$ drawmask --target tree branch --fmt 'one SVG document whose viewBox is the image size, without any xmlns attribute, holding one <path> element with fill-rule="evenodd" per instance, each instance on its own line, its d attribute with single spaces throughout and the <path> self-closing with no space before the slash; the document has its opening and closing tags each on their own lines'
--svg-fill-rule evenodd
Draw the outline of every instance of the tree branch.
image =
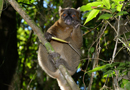
<svg viewBox="0 0 130 90">
<path fill-rule="evenodd" d="M 112 62 L 110 63 L 114 62 L 115 54 L 116 54 L 117 46 L 119 38 L 116 38 L 115 48 L 114 49 L 112 58 Z M 116 37 L 119 37 L 120 27 L 120 20 L 121 16 L 119 16 L 118 22 L 117 35 Z"/>
<path fill-rule="evenodd" d="M 1 15 L 3 7 L 3 0 L 0 0 L 0 18 L 1 16 Z"/>
<path fill-rule="evenodd" d="M 119 39 L 120 38 L 116 38 L 116 40 L 115 47 L 113 52 L 111 64 L 114 62 L 115 57 L 118 43 Z M 118 80 L 116 79 L 118 79 L 118 75 L 116 70 L 115 69 L 116 77 L 116 78 L 114 78 L 115 89 L 119 90 L 117 89 L 119 89 Z M 121 16 L 119 16 L 118 22 L 117 33 L 117 37 L 119 37 L 120 27 L 120 22 Z M 116 67 L 115 66 L 115 68 L 116 68 Z"/>
<path fill-rule="evenodd" d="M 27 14 L 15 0 L 8 0 L 9 2 L 12 6 L 22 17 L 29 25 L 36 34 L 41 42 L 46 48 L 49 53 L 53 53 L 54 51 L 54 50 L 49 42 L 48 43 L 44 37 L 44 33 L 43 35 L 41 28 L 37 26 L 35 22 L 32 20 L 31 19 L 29 16 L 28 14 L 27 16 Z M 78 86 L 76 84 L 66 69 L 63 65 L 61 65 L 59 66 L 60 74 L 61 76 L 62 74 L 63 79 L 61 79 L 67 81 L 67 86 L 71 86 L 69 87 L 73 90 L 79 90 Z M 55 58 L 54 61 L 56 61 Z M 57 58 L 58 60 L 58 57 Z"/>
</svg>

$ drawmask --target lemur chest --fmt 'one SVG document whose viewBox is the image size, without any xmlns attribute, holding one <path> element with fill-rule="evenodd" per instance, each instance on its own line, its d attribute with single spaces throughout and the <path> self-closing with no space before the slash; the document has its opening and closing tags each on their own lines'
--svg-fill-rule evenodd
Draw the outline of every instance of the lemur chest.
<svg viewBox="0 0 130 90">
<path fill-rule="evenodd" d="M 59 31 L 58 34 L 58 38 L 63 39 L 67 39 L 65 38 L 71 37 L 71 36 L 73 29 L 68 27 L 66 27 L 66 28 L 58 30 Z"/>
</svg>

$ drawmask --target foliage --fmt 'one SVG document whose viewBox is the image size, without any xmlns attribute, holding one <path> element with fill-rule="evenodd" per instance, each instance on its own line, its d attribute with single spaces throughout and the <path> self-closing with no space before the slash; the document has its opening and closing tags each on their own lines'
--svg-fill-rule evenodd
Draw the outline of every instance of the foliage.
<svg viewBox="0 0 130 90">
<path fill-rule="evenodd" d="M 101 15 L 99 18 L 100 19 L 110 19 L 112 17 L 116 17 L 120 15 L 127 14 L 129 14 L 125 11 L 121 11 L 121 10 L 123 3 L 124 0 L 111 0 L 113 1 L 107 0 L 99 0 L 101 1 L 97 1 L 90 3 L 86 4 L 88 5 L 84 5 L 81 7 L 81 11 L 83 11 L 90 10 L 89 14 L 84 17 L 88 17 L 87 18 L 84 24 L 85 24 L 97 16 L 99 13 L 106 12 L 106 13 Z"/>
<path fill-rule="evenodd" d="M 105 72 L 103 75 L 103 77 L 109 77 L 116 76 L 115 73 L 116 75 L 115 71 L 118 70 L 119 70 L 120 74 L 119 72 L 119 76 L 126 75 L 127 75 L 127 74 L 130 70 L 125 71 L 128 67 L 129 69 L 130 63 L 130 62 L 121 63 L 119 62 L 114 62 L 116 63 L 102 65 L 102 66 L 95 67 L 93 70 L 89 70 L 88 73 L 90 73 L 95 72 L 100 70 Z M 116 67 L 116 68 L 115 69 L 115 67 Z"/>
<path fill-rule="evenodd" d="M 115 84 L 111 81 L 116 77 L 123 77 L 129 75 L 130 67 L 129 56 L 129 52 L 130 42 L 128 41 L 130 36 L 130 32 L 129 31 L 130 27 L 128 26 L 129 22 L 126 23 L 127 19 L 130 20 L 129 11 L 130 5 L 129 7 L 130 2 L 122 0 L 96 0 L 98 1 L 92 0 L 72 0 L 73 2 L 73 7 L 80 7 L 77 5 L 84 5 L 80 8 L 83 13 L 81 16 L 81 21 L 83 25 L 85 26 L 81 25 L 81 29 L 83 33 L 83 40 L 82 53 L 81 62 L 76 73 L 73 77 L 81 89 L 82 90 L 84 90 L 86 86 L 88 90 L 89 86 L 92 90 L 107 89 L 112 89 L 114 88 L 112 84 Z M 30 27 L 17 13 L 17 45 L 19 57 L 18 59 L 18 63 L 16 71 L 16 76 L 18 80 L 14 80 L 14 89 L 17 90 L 26 90 L 30 89 L 39 90 L 53 90 L 51 89 L 59 90 L 56 80 L 49 78 L 46 74 L 39 66 L 37 60 L 38 42 L 37 37 Z M 59 5 L 64 6 L 64 2 L 61 0 L 17 0 L 18 2 L 29 15 L 35 21 L 37 25 L 41 27 L 44 33 L 59 17 L 58 12 L 58 7 L 61 6 Z M 127 90 L 130 83 L 130 81 L 127 79 L 122 78 L 119 82 L 118 80 L 119 87 Z M 123 30 L 127 28 L 128 32 Z M 116 40 L 117 41 L 117 45 L 119 46 L 116 46 Z M 119 16 L 121 16 L 121 19 L 119 19 Z M 124 23 L 126 24 L 124 28 Z M 121 30 L 118 32 L 119 28 Z M 123 34 L 121 32 L 122 30 Z M 119 23 L 120 20 L 120 25 Z"/>
<path fill-rule="evenodd" d="M 122 28 L 120 27 L 127 27 L 125 26 L 121 26 L 122 21 L 123 21 L 124 18 L 121 18 L 125 16 L 129 17 L 128 12 L 129 14 L 129 12 L 127 8 L 128 6 L 129 8 L 128 4 L 123 4 L 126 3 L 130 3 L 130 2 L 124 2 L 124 0 L 97 0 L 97 1 L 89 3 L 85 5 L 81 6 L 80 10 L 84 12 L 84 19 L 85 17 L 87 18 L 84 23 L 85 26 L 87 22 L 88 23 L 89 23 L 93 22 L 93 18 L 95 21 L 96 19 L 98 23 L 99 22 L 101 21 L 103 25 L 100 28 L 98 25 L 98 29 L 96 26 L 97 31 L 94 32 L 99 32 L 97 36 L 97 38 L 94 42 L 91 47 L 90 47 L 88 52 L 91 52 L 91 48 L 95 43 L 95 48 L 93 54 L 92 55 L 88 55 L 88 57 L 92 57 L 93 63 L 92 70 L 86 71 L 86 75 L 88 72 L 89 76 L 91 74 L 91 77 L 94 78 L 92 74 L 91 73 L 95 73 L 95 77 L 96 75 L 98 78 L 98 74 L 101 70 L 103 73 L 103 77 L 101 78 L 106 78 L 105 84 L 107 80 L 108 79 L 113 78 L 113 80 L 115 76 L 116 78 L 120 77 L 124 77 L 127 76 L 130 71 L 130 60 L 127 60 L 127 62 L 116 62 L 119 60 L 116 59 L 120 59 L 119 56 L 121 52 L 124 47 L 130 52 L 128 44 L 130 44 L 128 40 L 125 39 L 127 39 L 130 37 L 126 36 L 128 34 L 126 33 L 125 35 L 125 31 L 123 36 L 121 36 L 120 30 L 122 30 Z M 109 40 L 112 40 L 108 38 L 108 35 L 112 32 L 108 25 L 110 25 L 111 29 L 112 27 L 116 33 L 116 35 L 114 35 L 116 39 L 115 47 L 110 46 L 108 47 L 106 46 L 111 45 L 112 41 Z M 109 56 L 109 61 L 104 60 L 104 62 L 108 62 L 107 61 L 109 62 L 104 65 L 101 63 L 98 64 L 94 62 L 96 62 L 96 58 L 100 60 L 99 56 L 100 57 L 105 58 L 98 54 L 96 53 L 101 53 L 105 56 Z M 116 87 L 120 87 L 126 89 L 129 82 L 129 78 L 128 80 L 121 79 L 121 81 L 119 82 L 117 81 L 119 84 L 120 85 Z M 111 55 L 107 53 L 105 55 L 105 52 L 107 52 L 111 49 L 112 47 L 113 49 L 113 54 L 111 51 Z M 117 22 L 116 26 L 115 27 L 112 23 L 109 23 L 113 21 Z M 120 45 L 122 45 L 117 43 L 120 42 L 124 45 L 120 46 Z M 120 49 L 116 46 L 119 45 L 120 47 Z M 91 80 L 94 84 L 95 83 L 91 78 Z M 108 48 L 106 49 L 102 48 L 104 47 Z M 125 43 L 124 40 L 126 40 L 127 41 Z M 104 46 L 101 45 L 104 43 Z M 96 68 L 95 65 L 98 65 Z M 88 88 L 91 87 L 90 85 Z M 119 25 L 118 28 L 117 25 L 118 25 Z M 115 51 L 118 50 L 118 52 Z M 101 61 L 103 61 L 102 58 Z M 107 88 L 109 88 L 108 85 Z M 104 41 L 105 38 L 105 43 Z M 129 58 L 129 53 L 128 56 Z M 112 61 L 117 61 L 115 62 Z M 102 89 L 104 88 L 103 86 Z M 87 11 L 87 15 L 86 13 Z M 127 46 L 126 44 L 127 42 Z M 94 57 L 93 55 L 94 53 Z M 91 60 L 90 58 L 89 60 Z M 121 61 L 123 61 L 122 59 Z M 129 19 L 130 21 L 130 18 Z M 117 37 L 119 38 L 116 38 Z"/>
</svg>

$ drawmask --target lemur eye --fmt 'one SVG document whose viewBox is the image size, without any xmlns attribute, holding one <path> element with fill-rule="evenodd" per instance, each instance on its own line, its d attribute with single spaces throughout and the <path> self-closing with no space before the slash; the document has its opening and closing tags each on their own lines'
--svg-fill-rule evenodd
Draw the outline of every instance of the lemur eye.
<svg viewBox="0 0 130 90">
<path fill-rule="evenodd" d="M 63 16 L 65 17 L 66 15 L 64 12 Z"/>
<path fill-rule="evenodd" d="M 74 13 L 72 16 L 73 17 L 75 17 Z"/>
</svg>

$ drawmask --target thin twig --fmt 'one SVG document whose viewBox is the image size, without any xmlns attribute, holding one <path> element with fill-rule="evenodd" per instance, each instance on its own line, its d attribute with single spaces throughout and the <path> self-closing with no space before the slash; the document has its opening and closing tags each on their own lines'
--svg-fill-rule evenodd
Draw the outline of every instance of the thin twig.
<svg viewBox="0 0 130 90">
<path fill-rule="evenodd" d="M 118 54 L 124 47 L 121 47 L 118 51 L 115 56 L 115 58 Z"/>
<path fill-rule="evenodd" d="M 97 58 L 99 58 L 99 54 L 101 49 L 100 46 L 100 38 L 98 43 L 97 41 L 97 43 L 94 57 Z M 92 85 L 93 81 L 94 73 L 93 71 L 91 74 L 90 82 L 89 83 L 88 90 L 91 90 Z M 96 66 L 98 62 L 98 59 L 94 60 L 93 61 L 93 65 L 92 69 L 94 69 Z"/>
<path fill-rule="evenodd" d="M 36 74 L 36 71 L 35 73 L 27 86 L 27 90 L 29 90 L 30 85 Z"/>
<path fill-rule="evenodd" d="M 89 51 L 90 51 L 91 47 L 100 39 L 106 29 L 106 28 L 108 24 L 105 25 L 103 24 L 101 31 L 101 34 L 99 36 L 93 43 L 90 47 L 88 51 Z M 106 27 L 103 29 L 104 25 Z M 90 52 L 88 52 L 88 53 L 89 53 Z"/>
<path fill-rule="evenodd" d="M 129 51 L 130 51 L 130 47 L 122 40 L 119 38 L 118 38 L 120 42 L 122 42 Z"/>
<path fill-rule="evenodd" d="M 103 25 L 100 32 L 102 33 L 98 35 L 100 36 L 93 42 L 88 51 L 88 53 L 89 53 L 92 46 L 98 41 L 96 40 L 100 40 L 99 39 L 102 35 L 103 33 L 102 32 L 104 32 L 106 28 L 105 26 L 105 29 L 102 28 L 106 25 L 104 23 Z M 86 89 L 86 86 L 84 82 L 85 75 L 84 73 L 83 77 L 84 89 Z M 89 64 L 89 60 L 88 61 L 85 71 L 85 73 L 87 69 Z M 89 58 L 89 54 L 88 55 L 88 59 Z M 106 24 L 107 27 L 108 24 Z M 103 30 L 104 31 L 102 31 L 102 30 Z"/>
<path fill-rule="evenodd" d="M 113 28 L 117 35 L 117 31 L 113 25 L 108 21 L 106 22 Z"/>
<path fill-rule="evenodd" d="M 98 26 L 102 24 L 102 22 L 94 28 L 90 30 L 83 34 L 83 36 L 97 28 Z M 82 26 L 83 26 L 83 25 L 82 24 Z"/>
<path fill-rule="evenodd" d="M 86 58 L 79 60 L 81 61 L 85 59 L 89 59 L 90 60 L 88 61 L 92 61 L 90 59 L 93 59 L 93 60 L 97 59 L 104 62 L 110 62 L 110 60 L 106 61 L 108 60 L 104 60 L 99 58 Z"/>
<path fill-rule="evenodd" d="M 117 48 L 118 41 L 118 37 L 116 40 L 115 47 L 113 52 L 111 64 L 115 61 L 114 60 Z"/>
<path fill-rule="evenodd" d="M 89 53 L 92 46 L 99 40 L 100 40 L 100 39 L 106 29 L 107 26 L 108 24 L 105 25 L 105 22 L 102 27 L 100 33 L 99 33 L 99 37 L 94 41 L 93 44 L 90 46 L 90 48 L 89 47 L 88 54 Z M 93 72 L 91 76 L 90 83 L 89 84 L 88 90 L 91 90 L 92 81 L 93 81 L 93 75 L 94 75 Z M 89 64 L 89 60 L 88 60 L 88 64 L 87 64 L 86 71 Z M 93 65 L 93 69 L 95 67 L 95 65 Z M 89 57 L 89 54 L 88 57 Z M 104 27 L 105 27 L 105 28 Z M 104 29 L 103 28 L 104 28 Z M 98 44 L 98 43 L 97 43 Z M 83 77 L 84 77 L 84 76 Z"/>
<path fill-rule="evenodd" d="M 119 38 L 116 38 L 116 40 L 115 47 L 113 52 L 111 64 L 113 63 L 115 58 L 117 47 Z M 120 22 L 121 16 L 119 16 L 118 23 L 117 33 L 117 37 L 119 37 L 120 27 Z M 116 82 L 117 87 L 114 88 L 116 89 L 117 88 L 118 90 L 119 87 L 117 79 L 118 77 L 117 72 L 115 70 L 116 76 L 116 80 L 117 84 Z"/>
<path fill-rule="evenodd" d="M 114 61 L 115 56 L 117 48 L 117 46 L 119 38 L 117 38 L 116 41 L 115 47 L 113 53 L 112 58 L 112 62 L 111 63 L 115 62 Z M 118 23 L 117 33 L 117 37 L 119 36 L 120 28 L 120 20 L 121 16 L 119 16 Z"/>
</svg>

